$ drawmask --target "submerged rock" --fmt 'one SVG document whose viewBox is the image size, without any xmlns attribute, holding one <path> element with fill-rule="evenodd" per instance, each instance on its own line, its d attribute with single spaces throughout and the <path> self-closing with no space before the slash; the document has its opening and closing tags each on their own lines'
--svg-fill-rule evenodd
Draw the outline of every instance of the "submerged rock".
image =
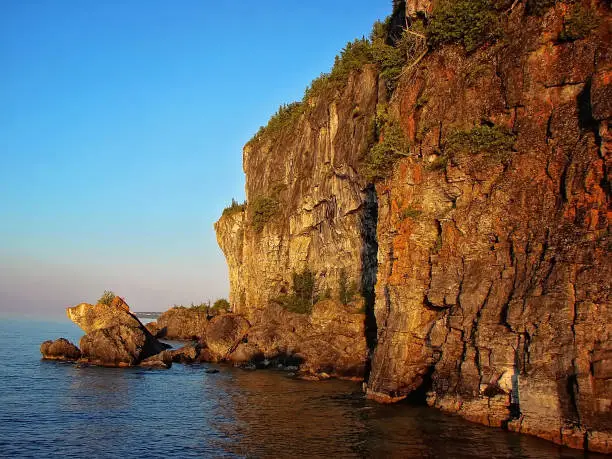
<svg viewBox="0 0 612 459">
<path fill-rule="evenodd" d="M 58 339 L 53 341 L 49 340 L 42 343 L 40 349 L 43 359 L 50 360 L 78 360 L 81 356 L 81 352 L 78 347 L 63 337 Z"/>
<path fill-rule="evenodd" d="M 172 366 L 173 359 L 171 351 L 163 351 L 160 353 L 145 359 L 138 364 L 142 367 L 152 368 L 167 369 Z"/>
</svg>

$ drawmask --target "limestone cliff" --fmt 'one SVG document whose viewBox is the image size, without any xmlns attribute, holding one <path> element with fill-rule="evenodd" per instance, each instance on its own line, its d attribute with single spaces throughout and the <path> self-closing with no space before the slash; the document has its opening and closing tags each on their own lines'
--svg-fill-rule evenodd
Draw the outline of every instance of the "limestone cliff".
<svg viewBox="0 0 612 459">
<path fill-rule="evenodd" d="M 458 43 L 433 47 L 403 70 L 389 101 L 375 65 L 352 72 L 345 87 L 327 99 L 309 100 L 309 106 L 288 129 L 258 135 L 244 150 L 247 196 L 246 209 L 223 216 L 216 225 L 219 242 L 229 262 L 232 304 L 253 321 L 268 313 L 274 300 L 290 290 L 292 272 L 308 268 L 315 272 L 321 289 L 336 291 L 341 270 L 360 283 L 373 324 L 364 329 L 377 334 L 368 341 L 374 350 L 367 385 L 368 396 L 381 401 L 397 401 L 415 392 L 425 392 L 431 405 L 481 423 L 533 434 L 562 444 L 604 452 L 612 452 L 612 314 L 610 306 L 610 244 L 608 223 L 610 192 L 610 134 L 608 129 L 612 108 L 609 6 L 604 2 L 573 2 L 515 1 L 502 8 L 501 32 L 470 52 Z M 406 137 L 410 148 L 372 189 L 358 165 L 371 140 L 371 125 L 383 103 Z M 436 2 L 412 0 L 405 5 L 407 20 L 427 22 Z M 264 196 L 278 203 L 277 212 L 258 229 L 252 203 Z M 577 39 L 568 29 L 578 7 L 595 17 L 590 28 Z M 537 15 L 528 11 L 545 4 Z"/>
<path fill-rule="evenodd" d="M 357 164 L 370 139 L 372 122 L 379 96 L 377 71 L 371 66 L 352 74 L 344 91 L 328 99 L 310 99 L 308 110 L 301 114 L 291 129 L 255 137 L 244 149 L 243 166 L 246 176 L 247 207 L 243 210 L 224 215 L 215 225 L 219 243 L 228 260 L 230 276 L 230 301 L 236 311 L 250 318 L 273 298 L 290 290 L 292 271 L 311 270 L 316 273 L 318 290 L 336 289 L 341 271 L 346 270 L 349 279 L 374 286 L 374 277 L 362 278 L 363 266 L 375 266 L 376 248 L 374 239 L 367 245 L 367 233 L 375 234 L 375 222 L 365 222 L 364 215 L 374 204 L 373 191 L 357 174 Z M 276 212 L 260 229 L 253 226 L 252 203 L 263 199 L 273 200 Z"/>
</svg>

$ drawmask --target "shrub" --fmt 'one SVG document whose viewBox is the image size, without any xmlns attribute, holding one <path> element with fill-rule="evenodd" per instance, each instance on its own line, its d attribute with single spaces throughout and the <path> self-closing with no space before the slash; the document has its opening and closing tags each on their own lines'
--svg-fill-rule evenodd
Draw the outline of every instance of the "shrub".
<svg viewBox="0 0 612 459">
<path fill-rule="evenodd" d="M 373 182 L 384 179 L 390 175 L 397 160 L 402 157 L 407 156 L 409 152 L 409 144 L 404 134 L 399 125 L 395 122 L 391 121 L 382 127 L 383 133 L 380 141 L 372 146 L 365 158 L 362 164 L 362 173 L 368 181 Z"/>
<path fill-rule="evenodd" d="M 263 134 L 275 136 L 279 134 L 284 129 L 294 124 L 304 112 L 305 106 L 300 102 L 292 102 L 292 103 L 280 105 L 277 111 L 269 120 L 266 126 L 261 126 L 257 133 L 246 143 L 251 144 L 260 139 Z"/>
<path fill-rule="evenodd" d="M 235 199 L 232 198 L 232 202 L 230 206 L 226 207 L 223 211 L 222 215 L 225 216 L 231 215 L 242 212 L 246 207 L 246 201 L 242 203 L 238 203 Z"/>
<path fill-rule="evenodd" d="M 116 296 L 113 291 L 105 290 L 101 297 L 98 299 L 97 303 L 109 306 L 111 305 Z"/>
<path fill-rule="evenodd" d="M 221 298 L 216 300 L 212 307 L 212 311 L 217 313 L 222 311 L 225 312 L 229 311 L 231 308 L 230 304 L 228 300 L 224 298 Z"/>
<path fill-rule="evenodd" d="M 599 25 L 599 19 L 595 11 L 589 8 L 585 8 L 581 4 L 577 4 L 572 7 L 568 18 L 564 22 L 563 29 L 558 38 L 559 41 L 564 42 L 574 41 L 585 37 L 595 28 Z"/>
<path fill-rule="evenodd" d="M 410 206 L 406 208 L 401 210 L 400 214 L 400 218 L 402 221 L 408 218 L 415 220 L 422 214 L 422 211 L 417 209 Z"/>
<path fill-rule="evenodd" d="M 434 8 L 433 16 L 427 27 L 428 44 L 433 48 L 449 43 L 462 43 L 468 53 L 475 50 L 489 40 L 496 38 L 499 34 L 498 14 L 491 0 L 444 0 Z"/>
<path fill-rule="evenodd" d="M 385 80 L 388 92 L 392 94 L 396 85 L 396 81 L 401 74 L 404 67 L 408 62 L 412 61 L 422 52 L 426 49 L 426 43 L 424 35 L 414 31 L 415 27 L 403 30 L 399 37 L 392 37 L 389 30 L 390 26 L 390 17 L 388 17 L 384 23 L 377 21 L 374 25 L 370 37 L 372 48 L 372 54 L 373 60 L 378 66 L 381 72 L 381 77 Z"/>
<path fill-rule="evenodd" d="M 206 303 L 194 304 L 193 301 L 189 307 L 189 309 L 200 311 L 203 311 L 208 313 L 210 307 L 210 303 Z M 185 308 L 185 306 L 178 306 L 179 309 Z"/>
<path fill-rule="evenodd" d="M 374 25 L 369 39 L 363 37 L 347 43 L 340 53 L 335 57 L 334 64 L 329 73 L 321 73 L 319 77 L 315 78 L 306 89 L 301 102 L 296 102 L 279 107 L 278 111 L 271 117 L 267 125 L 260 128 L 247 144 L 255 143 L 264 135 L 276 135 L 286 127 L 293 124 L 309 108 L 308 99 L 315 97 L 326 96 L 344 87 L 351 72 L 362 69 L 366 64 L 377 64 L 382 76 L 386 82 L 388 91 L 392 92 L 395 87 L 395 83 L 405 64 L 426 49 L 426 37 L 418 32 L 416 21 L 412 26 L 412 33 L 406 31 L 398 38 L 390 36 L 390 16 L 383 22 L 377 21 Z"/>
<path fill-rule="evenodd" d="M 488 155 L 501 160 L 505 160 L 512 150 L 515 138 L 514 134 L 504 128 L 497 126 L 482 125 L 475 127 L 468 131 L 456 131 L 448 136 L 444 149 L 451 158 L 459 154 L 465 153 L 473 155 L 480 154 Z"/>
<path fill-rule="evenodd" d="M 250 213 L 251 227 L 257 232 L 261 232 L 266 223 L 272 219 L 272 218 L 278 211 L 279 204 L 277 200 L 271 197 L 259 196 L 252 201 L 248 206 Z"/>
<path fill-rule="evenodd" d="M 340 270 L 339 283 L 339 301 L 346 305 L 352 301 L 358 293 L 358 289 L 357 284 L 354 280 L 349 283 L 347 274 L 345 269 Z"/>
<path fill-rule="evenodd" d="M 292 285 L 293 293 L 290 295 L 282 295 L 274 300 L 284 308 L 292 312 L 304 314 L 310 314 L 316 297 L 315 278 L 315 273 L 307 268 L 300 273 L 294 271 L 292 275 Z"/>
</svg>

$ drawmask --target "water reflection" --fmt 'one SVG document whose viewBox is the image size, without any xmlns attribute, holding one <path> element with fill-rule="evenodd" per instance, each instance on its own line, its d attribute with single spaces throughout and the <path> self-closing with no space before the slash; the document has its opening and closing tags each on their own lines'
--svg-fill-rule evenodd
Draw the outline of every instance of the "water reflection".
<svg viewBox="0 0 612 459">
<path fill-rule="evenodd" d="M 46 337 L 71 336 L 59 329 L 49 333 L 48 324 L 8 324 L 0 321 L 0 346 L 13 352 L 14 358 L 8 359 L 0 369 L 0 457 L 110 457 L 253 457 L 258 458 L 299 457 L 515 458 L 566 458 L 601 457 L 559 447 L 543 440 L 484 427 L 427 408 L 403 405 L 383 406 L 364 400 L 358 384 L 340 381 L 313 383 L 294 380 L 279 371 L 246 371 L 220 365 L 218 374 L 206 374 L 206 366 L 175 365 L 168 371 L 82 367 L 56 362 L 41 362 L 38 347 Z"/>
</svg>

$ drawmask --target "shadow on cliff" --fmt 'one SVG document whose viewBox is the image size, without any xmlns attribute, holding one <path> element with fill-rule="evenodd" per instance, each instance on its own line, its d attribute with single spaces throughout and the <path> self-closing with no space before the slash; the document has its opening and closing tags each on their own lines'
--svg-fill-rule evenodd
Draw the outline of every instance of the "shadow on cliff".
<svg viewBox="0 0 612 459">
<path fill-rule="evenodd" d="M 366 340 L 370 356 L 366 362 L 365 375 L 365 379 L 367 382 L 371 369 L 371 356 L 376 345 L 377 335 L 377 326 L 374 312 L 375 296 L 375 287 L 376 283 L 378 262 L 377 258 L 378 248 L 377 235 L 378 205 L 378 201 L 374 185 L 369 185 L 364 191 L 365 195 L 364 202 L 364 209 L 361 219 L 361 235 L 363 244 L 362 263 L 361 291 L 365 301 L 365 328 Z"/>
</svg>

